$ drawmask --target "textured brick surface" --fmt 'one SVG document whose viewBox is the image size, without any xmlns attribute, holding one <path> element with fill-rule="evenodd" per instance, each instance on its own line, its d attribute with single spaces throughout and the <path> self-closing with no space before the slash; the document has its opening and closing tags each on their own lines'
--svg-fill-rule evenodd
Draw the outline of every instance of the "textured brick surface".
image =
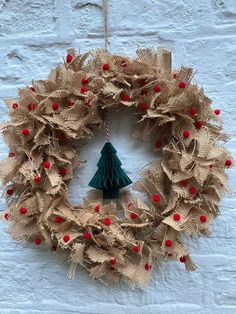
<svg viewBox="0 0 236 314">
<path fill-rule="evenodd" d="M 232 314 L 236 313 L 236 207 L 236 186 L 232 170 L 229 171 L 232 194 L 225 197 L 222 202 L 222 215 L 212 224 L 212 238 L 186 239 L 194 260 L 199 267 L 194 273 L 186 273 L 182 264 L 177 262 L 167 264 L 155 271 L 153 279 L 146 290 L 122 286 L 108 287 L 90 279 L 86 273 L 79 271 L 74 281 L 66 279 L 67 265 L 64 259 L 53 254 L 45 247 L 28 247 L 24 244 L 13 242 L 5 232 L 6 226 L 1 222 L 0 269 L 0 314 L 7 314 L 68 314 L 72 313 L 101 314 L 107 313 L 120 314 L 173 314 Z M 222 109 L 222 116 L 225 121 L 225 129 L 232 134 L 232 139 L 227 145 L 236 158 L 236 125 L 235 121 L 236 107 L 235 97 L 236 83 L 236 57 L 235 53 L 236 39 L 236 0 L 172 0 L 168 1 L 146 0 L 110 0 L 110 52 L 133 55 L 137 46 L 144 47 L 164 46 L 172 49 L 174 57 L 174 68 L 182 64 L 193 66 L 198 71 L 194 81 L 204 85 L 206 93 L 213 99 L 213 107 Z M 84 51 L 103 46 L 102 10 L 102 0 L 45 0 L 41 1 L 15 0 L 0 0 L 0 72 L 1 120 L 7 119 L 7 112 L 3 105 L 3 98 L 15 95 L 18 87 L 31 84 L 32 79 L 45 79 L 49 71 L 65 54 L 66 48 L 72 46 Z M 148 144 L 132 140 L 130 136 L 132 120 L 119 114 L 112 116 L 112 139 L 119 152 L 120 157 L 129 176 L 133 179 L 141 168 L 155 157 Z M 104 138 L 100 135 L 89 143 L 83 150 L 82 157 L 89 160 L 85 167 L 77 171 L 69 192 L 71 202 L 77 204 L 86 193 L 88 182 L 94 172 Z M 7 156 L 7 148 L 0 139 L 0 158 Z M 5 208 L 4 200 L 0 200 L 1 210 Z"/>
</svg>

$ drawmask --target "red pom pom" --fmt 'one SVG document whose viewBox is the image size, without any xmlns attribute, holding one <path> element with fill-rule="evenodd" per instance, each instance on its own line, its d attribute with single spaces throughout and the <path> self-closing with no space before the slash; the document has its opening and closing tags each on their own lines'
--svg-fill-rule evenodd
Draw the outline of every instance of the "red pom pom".
<svg viewBox="0 0 236 314">
<path fill-rule="evenodd" d="M 159 85 L 155 85 L 153 88 L 154 92 L 160 92 L 161 90 L 160 86 Z"/>
<path fill-rule="evenodd" d="M 35 175 L 34 180 L 36 183 L 41 183 L 42 179 L 41 176 L 36 176 Z"/>
<path fill-rule="evenodd" d="M 195 107 L 191 107 L 189 110 L 190 115 L 196 115 L 197 113 L 197 109 Z"/>
<path fill-rule="evenodd" d="M 179 260 L 181 261 L 179 262 L 186 263 L 187 259 L 186 256 L 181 256 Z"/>
<path fill-rule="evenodd" d="M 45 169 L 49 169 L 51 167 L 51 163 L 47 161 L 45 161 L 44 163 L 43 161 L 43 166 Z"/>
<path fill-rule="evenodd" d="M 184 82 L 179 82 L 179 88 L 183 89 L 184 88 L 186 87 L 186 83 Z"/>
<path fill-rule="evenodd" d="M 207 221 L 207 217 L 205 215 L 201 215 L 200 218 L 201 223 L 202 222 L 206 222 Z"/>
<path fill-rule="evenodd" d="M 25 207 L 21 207 L 20 209 L 20 213 L 24 215 L 25 214 L 27 213 L 27 209 Z"/>
<path fill-rule="evenodd" d="M 70 100 L 68 100 L 67 103 L 67 107 L 69 108 L 73 106 L 74 104 L 74 102 Z"/>
<path fill-rule="evenodd" d="M 35 88 L 32 86 L 28 88 L 33 92 L 35 92 Z"/>
<path fill-rule="evenodd" d="M 133 211 L 130 215 L 130 218 L 134 220 L 135 219 L 139 216 L 135 213 Z"/>
<path fill-rule="evenodd" d="M 145 79 L 140 79 L 139 81 L 139 85 L 142 86 L 146 85 L 147 84 L 147 80 Z"/>
<path fill-rule="evenodd" d="M 83 94 L 87 93 L 88 89 L 84 86 L 82 86 L 80 90 L 81 93 Z"/>
<path fill-rule="evenodd" d="M 196 121 L 195 126 L 197 129 L 201 129 L 203 125 L 203 122 L 201 121 Z"/>
<path fill-rule="evenodd" d="M 95 208 L 95 212 L 99 213 L 100 209 L 100 205 L 96 205 Z"/>
<path fill-rule="evenodd" d="M 90 239 L 91 237 L 91 233 L 87 232 L 84 232 L 83 235 L 83 239 L 86 240 Z"/>
<path fill-rule="evenodd" d="M 9 152 L 8 157 L 14 157 L 15 155 L 15 153 L 13 152 Z"/>
<path fill-rule="evenodd" d="M 106 71 L 110 69 L 110 65 L 106 63 L 107 64 L 103 64 L 103 70 Z"/>
<path fill-rule="evenodd" d="M 83 85 L 89 84 L 87 83 L 89 82 L 87 78 L 82 78 L 81 82 L 82 84 Z"/>
<path fill-rule="evenodd" d="M 162 141 L 158 139 L 157 141 L 156 139 L 155 146 L 156 148 L 160 149 L 162 146 Z"/>
<path fill-rule="evenodd" d="M 173 78 L 176 79 L 178 78 L 178 73 L 173 73 Z"/>
<path fill-rule="evenodd" d="M 121 97 L 122 101 L 130 101 L 130 96 L 128 95 L 124 95 Z"/>
<path fill-rule="evenodd" d="M 181 217 L 180 214 L 176 213 L 173 215 L 174 222 L 175 221 L 179 221 Z"/>
<path fill-rule="evenodd" d="M 151 264 L 147 263 L 144 265 L 144 267 L 147 271 L 151 270 L 152 266 Z"/>
<path fill-rule="evenodd" d="M 226 159 L 228 160 L 225 160 L 225 165 L 226 167 L 230 167 L 232 165 L 232 161 L 230 159 Z"/>
<path fill-rule="evenodd" d="M 140 248 L 138 245 L 134 245 L 133 247 L 133 251 L 138 252 L 139 252 Z"/>
<path fill-rule="evenodd" d="M 142 110 L 147 110 L 149 107 L 149 105 L 145 103 L 141 103 L 140 105 L 139 103 L 139 108 Z"/>
<path fill-rule="evenodd" d="M 104 224 L 108 226 L 111 225 L 111 219 L 107 217 L 107 218 L 104 219 Z"/>
<path fill-rule="evenodd" d="M 17 109 L 18 108 L 18 104 L 17 103 L 13 103 L 12 106 L 13 109 Z"/>
<path fill-rule="evenodd" d="M 65 168 L 61 168 L 60 170 L 60 174 L 63 176 L 65 176 L 67 173 L 67 169 Z"/>
<path fill-rule="evenodd" d="M 41 243 L 42 242 L 40 238 L 36 238 L 34 241 L 36 245 L 40 245 Z"/>
<path fill-rule="evenodd" d="M 57 223 L 61 223 L 63 221 L 62 217 L 58 216 L 55 216 L 54 218 L 54 222 Z"/>
<path fill-rule="evenodd" d="M 172 245 L 172 240 L 168 239 L 165 241 L 165 246 L 167 247 L 171 247 Z"/>
<path fill-rule="evenodd" d="M 159 194 L 154 194 L 153 197 L 152 197 L 154 202 L 157 203 L 159 202 L 161 198 Z"/>
<path fill-rule="evenodd" d="M 188 184 L 188 179 L 183 179 L 185 180 L 180 181 L 181 185 L 184 187 L 186 187 Z"/>
<path fill-rule="evenodd" d="M 60 105 L 58 104 L 60 103 L 55 103 L 57 102 L 53 103 L 52 104 L 52 108 L 54 111 L 58 110 Z"/>
<path fill-rule="evenodd" d="M 193 186 L 189 188 L 189 193 L 193 195 L 197 193 L 197 189 Z"/>
<path fill-rule="evenodd" d="M 9 220 L 9 213 L 6 212 L 5 214 L 4 212 L 4 216 L 5 220 Z"/>
<path fill-rule="evenodd" d="M 24 136 L 29 135 L 30 132 L 28 128 L 25 128 L 21 130 L 22 135 L 26 135 Z"/>
<path fill-rule="evenodd" d="M 70 236 L 68 235 L 64 235 L 63 239 L 64 241 L 65 242 L 71 241 L 70 240 Z"/>
<path fill-rule="evenodd" d="M 28 106 L 28 108 L 30 111 L 34 111 L 37 107 L 38 106 L 34 103 L 30 103 Z"/>
<path fill-rule="evenodd" d="M 14 191 L 12 190 L 14 189 L 9 188 L 8 190 L 7 188 L 6 194 L 10 196 L 11 195 L 12 195 Z"/>
<path fill-rule="evenodd" d="M 116 258 L 111 258 L 109 264 L 110 262 L 110 266 L 115 266 L 117 262 Z"/>
<path fill-rule="evenodd" d="M 190 132 L 186 130 L 186 131 L 183 132 L 183 137 L 185 138 L 189 138 L 190 134 Z"/>
<path fill-rule="evenodd" d="M 220 109 L 215 109 L 214 112 L 216 115 L 220 115 L 221 111 Z"/>
<path fill-rule="evenodd" d="M 72 62 L 73 58 L 73 56 L 69 54 L 66 56 L 66 62 L 68 63 Z"/>
<path fill-rule="evenodd" d="M 147 95 L 149 91 L 149 90 L 145 88 L 146 89 L 142 89 L 141 91 L 141 95 Z"/>
</svg>

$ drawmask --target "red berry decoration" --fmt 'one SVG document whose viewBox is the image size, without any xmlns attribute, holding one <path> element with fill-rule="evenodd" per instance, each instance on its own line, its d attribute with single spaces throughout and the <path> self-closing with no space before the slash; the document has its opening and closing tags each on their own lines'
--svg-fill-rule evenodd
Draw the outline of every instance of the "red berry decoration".
<svg viewBox="0 0 236 314">
<path fill-rule="evenodd" d="M 145 79 L 140 79 L 139 81 L 139 85 L 142 86 L 146 85 L 147 84 L 147 80 Z"/>
<path fill-rule="evenodd" d="M 81 93 L 83 94 L 87 93 L 88 89 L 84 86 L 82 86 L 80 90 Z"/>
<path fill-rule="evenodd" d="M 130 214 L 130 218 L 134 220 L 135 219 L 139 216 L 137 214 L 133 212 L 133 213 Z"/>
<path fill-rule="evenodd" d="M 10 196 L 11 195 L 12 195 L 14 191 L 12 190 L 14 189 L 9 188 L 8 190 L 7 188 L 6 194 Z"/>
<path fill-rule="evenodd" d="M 141 103 L 140 105 L 139 103 L 139 108 L 142 110 L 147 110 L 149 107 L 149 105 L 145 103 Z"/>
<path fill-rule="evenodd" d="M 225 165 L 226 167 L 230 167 L 232 165 L 232 161 L 230 159 L 226 159 L 228 160 L 225 160 Z"/>
<path fill-rule="evenodd" d="M 220 115 L 221 111 L 220 109 L 215 109 L 214 112 L 216 115 Z"/>
<path fill-rule="evenodd" d="M 52 104 L 52 108 L 54 111 L 58 110 L 60 106 L 59 103 L 55 103 L 57 102 L 53 103 Z"/>
<path fill-rule="evenodd" d="M 35 103 L 31 103 L 28 105 L 28 109 L 31 111 L 34 111 L 36 109 L 37 105 Z"/>
<path fill-rule="evenodd" d="M 156 93 L 161 91 L 161 89 L 159 85 L 155 85 L 153 88 L 154 92 L 156 92 Z"/>
<path fill-rule="evenodd" d="M 117 262 L 116 258 L 111 258 L 109 262 L 110 266 L 115 266 Z"/>
<path fill-rule="evenodd" d="M 13 103 L 12 106 L 13 109 L 17 109 L 18 108 L 18 104 L 17 103 Z"/>
<path fill-rule="evenodd" d="M 72 62 L 73 58 L 73 56 L 69 54 L 66 56 L 66 62 L 68 63 Z"/>
<path fill-rule="evenodd" d="M 9 152 L 8 157 L 14 157 L 15 155 L 15 153 L 13 152 Z"/>
<path fill-rule="evenodd" d="M 82 84 L 83 85 L 89 84 L 87 83 L 89 82 L 87 78 L 82 78 L 81 82 Z"/>
<path fill-rule="evenodd" d="M 201 129 L 203 125 L 203 122 L 201 121 L 196 121 L 195 125 L 196 129 Z"/>
<path fill-rule="evenodd" d="M 179 221 L 181 217 L 179 213 L 175 213 L 173 216 L 174 221 Z"/>
<path fill-rule="evenodd" d="M 41 183 L 42 179 L 41 176 L 36 176 L 35 175 L 34 180 L 36 183 Z"/>
<path fill-rule="evenodd" d="M 144 265 L 144 267 L 147 271 L 151 270 L 152 266 L 151 264 L 147 263 Z"/>
<path fill-rule="evenodd" d="M 122 101 L 130 101 L 130 96 L 128 95 L 123 95 L 121 98 Z"/>
<path fill-rule="evenodd" d="M 9 220 L 9 213 L 4 213 L 4 216 L 5 220 Z"/>
<path fill-rule="evenodd" d="M 41 243 L 42 242 L 40 238 L 36 238 L 34 241 L 36 245 L 40 245 Z"/>
<path fill-rule="evenodd" d="M 51 167 L 51 163 L 47 161 L 46 160 L 43 164 L 43 166 L 45 169 L 49 169 Z"/>
<path fill-rule="evenodd" d="M 190 194 L 195 195 L 197 193 L 197 189 L 193 186 L 189 188 L 189 192 Z"/>
<path fill-rule="evenodd" d="M 189 139 L 190 133 L 190 132 L 186 130 L 186 131 L 183 132 L 183 137 L 187 139 L 188 137 Z"/>
<path fill-rule="evenodd" d="M 103 64 L 103 69 L 104 71 L 108 71 L 110 69 L 110 65 L 106 63 L 107 64 Z"/>
<path fill-rule="evenodd" d="M 153 197 L 152 197 L 154 202 L 157 203 L 159 202 L 161 198 L 159 194 L 154 194 Z"/>
<path fill-rule="evenodd" d="M 139 252 L 140 248 L 138 245 L 134 245 L 133 247 L 133 251 L 138 252 Z"/>
<path fill-rule="evenodd" d="M 185 180 L 180 181 L 181 185 L 184 187 L 186 187 L 188 184 L 188 179 L 183 179 Z"/>
<path fill-rule="evenodd" d="M 95 208 L 95 212 L 99 213 L 100 209 L 100 205 L 96 205 Z"/>
<path fill-rule="evenodd" d="M 111 225 L 111 219 L 107 217 L 107 218 L 104 219 L 104 224 L 107 226 Z"/>
<path fill-rule="evenodd" d="M 195 107 L 191 107 L 189 111 L 190 115 L 196 115 L 197 113 L 197 109 Z"/>
<path fill-rule="evenodd" d="M 141 90 L 141 95 L 147 95 L 149 91 L 149 90 L 145 88 Z"/>
<path fill-rule="evenodd" d="M 178 78 L 178 74 L 177 73 L 173 73 L 173 78 L 176 79 Z"/>
<path fill-rule="evenodd" d="M 58 216 L 55 216 L 54 218 L 54 222 L 57 223 L 61 223 L 63 221 L 62 217 Z"/>
<path fill-rule="evenodd" d="M 65 168 L 61 168 L 60 170 L 60 174 L 63 176 L 65 176 L 67 173 L 67 169 Z"/>
<path fill-rule="evenodd" d="M 91 233 L 87 232 L 84 232 L 83 235 L 83 239 L 86 240 L 90 239 L 91 237 Z"/>
<path fill-rule="evenodd" d="M 200 221 L 204 223 L 207 221 L 207 217 L 205 215 L 201 215 L 200 217 Z"/>
<path fill-rule="evenodd" d="M 186 83 L 184 82 L 179 82 L 179 88 L 184 89 L 186 87 Z"/>
<path fill-rule="evenodd" d="M 162 146 L 162 141 L 158 139 L 157 141 L 156 139 L 155 146 L 156 148 L 160 149 Z"/>
<path fill-rule="evenodd" d="M 65 242 L 71 241 L 70 240 L 70 236 L 66 234 L 66 235 L 63 236 L 64 243 Z"/>
<path fill-rule="evenodd" d="M 20 209 L 20 213 L 23 215 L 25 215 L 27 213 L 27 209 L 25 207 L 21 207 Z"/>
<path fill-rule="evenodd" d="M 186 263 L 187 259 L 186 256 L 181 256 L 179 260 L 181 261 L 179 262 Z"/>
<path fill-rule="evenodd" d="M 171 247 L 172 245 L 172 240 L 168 239 L 165 241 L 165 246 L 167 247 Z"/>
<path fill-rule="evenodd" d="M 28 128 L 25 128 L 21 130 L 22 135 L 24 135 L 25 136 L 30 134 L 30 132 Z"/>
</svg>

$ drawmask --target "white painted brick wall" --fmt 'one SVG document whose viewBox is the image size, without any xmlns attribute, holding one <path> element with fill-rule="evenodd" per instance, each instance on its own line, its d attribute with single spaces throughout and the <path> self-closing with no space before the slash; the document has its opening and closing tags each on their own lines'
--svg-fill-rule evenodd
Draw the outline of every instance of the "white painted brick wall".
<svg viewBox="0 0 236 314">
<path fill-rule="evenodd" d="M 182 264 L 177 262 L 165 264 L 160 270 L 156 271 L 153 280 L 146 290 L 132 290 L 125 287 L 106 287 L 90 279 L 86 273 L 79 272 L 74 282 L 66 278 L 67 266 L 64 260 L 54 255 L 45 247 L 28 247 L 23 244 L 13 242 L 5 232 L 6 226 L 1 222 L 0 263 L 0 314 L 44 314 L 70 313 L 155 314 L 202 314 L 236 314 L 236 205 L 236 185 L 233 181 L 233 170 L 229 170 L 231 184 L 233 193 L 222 200 L 222 215 L 213 224 L 211 238 L 187 240 L 193 257 L 199 267 L 195 273 L 186 273 Z M 232 141 L 226 145 L 236 156 L 236 125 L 235 121 L 236 107 L 235 94 L 236 86 L 236 0 L 171 0 L 167 1 L 149 0 L 110 0 L 110 52 L 134 55 L 136 47 L 155 47 L 159 45 L 171 48 L 174 55 L 174 66 L 189 65 L 199 70 L 194 81 L 204 85 L 207 94 L 213 99 L 215 108 L 221 107 L 226 130 L 232 134 Z M 1 107 L 1 120 L 8 118 L 1 99 L 15 95 L 18 87 L 30 84 L 32 79 L 44 79 L 50 70 L 64 56 L 67 47 L 75 47 L 84 51 L 103 46 L 103 37 L 101 0 L 0 0 L 0 85 Z M 132 179 L 142 166 L 154 157 L 148 145 L 130 140 L 130 119 L 126 118 L 126 129 L 120 122 L 122 117 L 118 115 L 112 125 L 113 140 L 124 166 Z M 76 204 L 79 200 L 78 194 L 85 195 L 88 181 L 94 172 L 95 166 L 103 140 L 101 136 L 89 143 L 83 152 L 84 158 L 89 158 L 94 151 L 94 156 L 85 168 L 78 171 L 70 190 L 71 201 Z M 7 156 L 7 147 L 0 141 L 0 158 Z M 1 200 L 1 211 L 5 208 L 4 200 Z"/>
</svg>

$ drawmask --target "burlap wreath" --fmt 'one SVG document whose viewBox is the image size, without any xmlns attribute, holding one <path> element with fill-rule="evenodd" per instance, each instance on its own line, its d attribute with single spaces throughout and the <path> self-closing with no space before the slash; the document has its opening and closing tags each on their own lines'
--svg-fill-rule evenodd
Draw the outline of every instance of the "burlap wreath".
<svg viewBox="0 0 236 314">
<path fill-rule="evenodd" d="M 38 245 L 44 240 L 55 251 L 58 246 L 68 252 L 70 264 L 69 276 L 73 277 L 77 263 L 87 269 L 92 277 L 118 282 L 122 278 L 127 278 L 132 282 L 144 285 L 148 283 L 155 262 L 170 260 L 177 260 L 185 264 L 187 270 L 194 270 L 195 266 L 190 257 L 188 251 L 181 242 L 181 233 L 190 236 L 194 234 L 205 235 L 209 233 L 208 227 L 214 217 L 219 214 L 219 203 L 223 192 L 228 190 L 226 168 L 232 165 L 230 154 L 222 145 L 218 146 L 217 141 L 228 141 L 228 136 L 222 132 L 222 122 L 219 117 L 220 110 L 211 110 L 211 100 L 205 96 L 203 90 L 190 82 L 193 76 L 193 69 L 183 67 L 173 73 L 171 67 L 171 52 L 162 49 L 155 51 L 147 49 L 138 49 L 135 59 L 111 54 L 103 50 L 78 55 L 73 49 L 69 49 L 66 60 L 52 71 L 47 80 L 34 81 L 32 87 L 20 89 L 17 100 L 6 101 L 10 111 L 10 122 L 2 125 L 4 140 L 10 148 L 9 156 L 0 163 L 0 177 L 5 188 L 8 207 L 3 216 L 9 223 L 10 233 L 14 239 L 32 242 Z M 81 142 L 94 136 L 99 128 L 104 127 L 104 108 L 110 108 L 114 110 L 131 110 L 140 119 L 134 134 L 137 138 L 150 141 L 153 149 L 162 151 L 162 160 L 151 163 L 144 172 L 140 181 L 135 182 L 133 186 L 138 192 L 123 194 L 119 202 L 105 202 L 94 194 L 85 199 L 83 206 L 72 206 L 68 200 L 68 185 L 76 168 L 84 163 L 79 157 Z M 142 196 L 138 197 L 140 191 L 146 196 L 145 203 Z"/>
</svg>

